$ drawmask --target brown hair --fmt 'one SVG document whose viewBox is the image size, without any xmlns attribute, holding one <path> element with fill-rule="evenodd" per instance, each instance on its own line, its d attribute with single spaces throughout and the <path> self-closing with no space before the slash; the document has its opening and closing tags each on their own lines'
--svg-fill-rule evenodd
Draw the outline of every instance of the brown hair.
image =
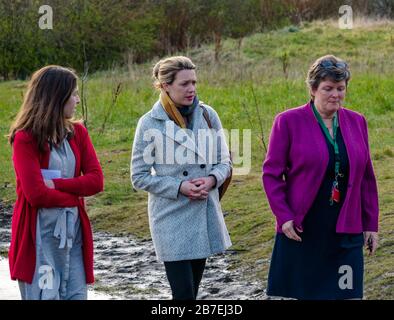
<svg viewBox="0 0 394 320">
<path fill-rule="evenodd" d="M 329 80 L 336 82 L 341 82 L 339 81 L 345 80 L 347 86 L 350 79 L 351 75 L 348 65 L 345 61 L 333 55 L 326 55 L 319 58 L 313 63 L 309 69 L 307 74 L 306 83 L 310 91 L 313 89 L 316 90 L 319 86 L 322 81 Z"/>
<path fill-rule="evenodd" d="M 196 66 L 193 63 L 190 58 L 183 56 L 174 56 L 167 58 L 163 59 L 156 63 L 156 64 L 153 68 L 153 72 L 152 76 L 154 80 L 154 84 L 155 88 L 160 89 L 162 83 L 172 84 L 175 79 L 177 73 L 182 70 L 195 70 Z"/>
<path fill-rule="evenodd" d="M 59 144 L 67 134 L 73 134 L 73 125 L 76 121 L 72 119 L 66 119 L 64 115 L 64 107 L 73 92 L 77 87 L 77 76 L 74 70 L 55 65 L 50 65 L 42 68 L 35 72 L 28 84 L 27 90 L 21 107 L 10 129 L 8 137 L 12 146 L 16 133 L 21 130 L 25 130 L 31 133 L 36 140 L 40 151 L 44 152 L 46 143 L 55 144 Z"/>
</svg>

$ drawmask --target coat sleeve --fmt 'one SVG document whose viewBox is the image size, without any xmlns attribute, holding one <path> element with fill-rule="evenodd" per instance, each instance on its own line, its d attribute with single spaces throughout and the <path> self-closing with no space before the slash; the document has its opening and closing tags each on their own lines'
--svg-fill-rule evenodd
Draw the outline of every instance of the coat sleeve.
<svg viewBox="0 0 394 320">
<path fill-rule="evenodd" d="M 81 170 L 83 175 L 78 177 L 67 179 L 53 179 L 55 189 L 81 196 L 90 196 L 98 193 L 103 190 L 103 173 L 94 148 L 86 128 L 79 124 L 77 128 L 79 136 L 77 141 L 81 156 Z"/>
<path fill-rule="evenodd" d="M 221 122 L 219 116 L 214 109 L 210 108 L 211 113 L 210 120 L 213 128 L 216 132 L 218 140 L 218 144 L 216 149 L 217 151 L 217 163 L 212 164 L 212 169 L 208 174 L 215 176 L 216 180 L 216 187 L 220 187 L 224 182 L 230 175 L 232 168 L 232 163 L 229 151 Z"/>
<path fill-rule="evenodd" d="M 146 141 L 144 138 L 144 132 L 148 131 L 150 128 L 146 127 L 145 122 L 148 116 L 145 116 L 140 119 L 137 126 L 133 143 L 131 162 L 131 181 L 134 188 L 146 191 L 153 194 L 166 198 L 173 199 L 177 199 L 182 180 L 171 176 L 161 176 L 153 175 L 151 171 L 153 164 L 146 160 L 149 158 L 155 157 L 155 150 L 151 148 L 152 142 Z"/>
<path fill-rule="evenodd" d="M 378 232 L 378 218 L 379 214 L 378 199 L 378 194 L 376 178 L 374 173 L 373 166 L 370 154 L 368 138 L 368 132 L 367 121 L 363 116 L 364 129 L 363 127 L 364 138 L 368 151 L 368 158 L 366 167 L 363 176 L 361 183 L 361 201 L 362 215 L 363 231 L 371 231 Z"/>
<path fill-rule="evenodd" d="M 78 197 L 74 195 L 53 189 L 47 188 L 42 177 L 38 155 L 38 153 L 35 149 L 36 145 L 31 138 L 27 138 L 27 134 L 23 132 L 19 132 L 15 136 L 13 144 L 13 154 L 12 158 L 17 178 L 20 182 L 23 193 L 31 206 L 40 208 L 63 207 L 73 207 L 78 205 L 79 201 Z"/>
<path fill-rule="evenodd" d="M 294 220 L 295 216 L 288 204 L 286 198 L 286 182 L 284 178 L 288 161 L 288 155 L 290 144 L 290 137 L 284 116 L 279 115 L 275 117 L 273 126 L 271 131 L 268 149 L 266 158 L 263 164 L 262 175 L 263 184 L 271 209 L 277 220 L 280 229 L 284 223 L 290 220 Z"/>
</svg>

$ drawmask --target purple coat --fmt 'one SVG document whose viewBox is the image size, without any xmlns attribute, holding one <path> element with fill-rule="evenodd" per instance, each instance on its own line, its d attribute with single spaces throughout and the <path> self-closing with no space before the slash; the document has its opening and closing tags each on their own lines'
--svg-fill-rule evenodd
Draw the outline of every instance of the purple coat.
<svg viewBox="0 0 394 320">
<path fill-rule="evenodd" d="M 282 232 L 281 228 L 284 223 L 290 220 L 294 220 L 294 224 L 302 229 L 302 223 L 305 216 L 311 207 L 323 180 L 329 159 L 327 144 L 312 110 L 310 103 L 302 106 L 285 111 L 276 116 L 271 133 L 268 151 L 263 166 L 263 185 L 271 208 L 277 220 L 277 232 Z M 377 186 L 369 151 L 367 122 L 361 114 L 341 107 L 338 111 L 340 128 L 347 150 L 349 161 L 349 177 L 346 196 L 338 218 L 336 229 L 337 233 L 360 233 L 364 231 L 377 231 L 379 210 Z"/>
</svg>

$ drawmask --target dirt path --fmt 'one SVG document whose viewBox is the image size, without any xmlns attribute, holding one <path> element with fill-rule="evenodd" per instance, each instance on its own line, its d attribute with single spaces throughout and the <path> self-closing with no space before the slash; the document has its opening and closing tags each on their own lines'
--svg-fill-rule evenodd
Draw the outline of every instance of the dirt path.
<svg viewBox="0 0 394 320">
<path fill-rule="evenodd" d="M 116 237 L 108 233 L 94 232 L 95 260 L 94 266 L 96 282 L 93 288 L 89 292 L 89 299 L 171 299 L 170 288 L 166 278 L 163 264 L 156 261 L 153 245 L 150 240 L 142 241 L 129 236 Z M 224 254 L 208 258 L 205 272 L 200 286 L 199 299 L 266 299 L 262 284 L 256 281 L 252 282 L 244 279 L 242 270 L 230 270 L 232 254 L 237 253 L 229 251 Z M 0 299 L 19 299 L 19 292 L 17 282 L 9 280 L 8 261 L 4 258 L 0 258 Z M 8 249 L 10 238 L 11 208 L 4 208 L 0 203 L 0 251 L 4 252 Z"/>
<path fill-rule="evenodd" d="M 10 279 L 9 273 L 8 260 L 5 258 L 0 257 L 0 300 L 19 300 L 21 299 L 17 282 Z M 103 300 L 118 299 L 121 297 L 116 297 L 101 293 L 93 290 L 88 290 L 88 300 Z"/>
</svg>

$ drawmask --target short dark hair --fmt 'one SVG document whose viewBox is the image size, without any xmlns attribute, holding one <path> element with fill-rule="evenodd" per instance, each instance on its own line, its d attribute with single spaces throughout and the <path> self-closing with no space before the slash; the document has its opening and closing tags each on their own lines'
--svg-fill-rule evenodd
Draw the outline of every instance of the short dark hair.
<svg viewBox="0 0 394 320">
<path fill-rule="evenodd" d="M 332 55 L 326 55 L 317 59 L 311 66 L 308 71 L 306 82 L 307 85 L 310 90 L 312 89 L 316 90 L 322 81 L 331 80 L 335 82 L 339 82 L 345 80 L 347 86 L 350 79 L 351 75 L 348 64 L 343 60 Z"/>
</svg>

